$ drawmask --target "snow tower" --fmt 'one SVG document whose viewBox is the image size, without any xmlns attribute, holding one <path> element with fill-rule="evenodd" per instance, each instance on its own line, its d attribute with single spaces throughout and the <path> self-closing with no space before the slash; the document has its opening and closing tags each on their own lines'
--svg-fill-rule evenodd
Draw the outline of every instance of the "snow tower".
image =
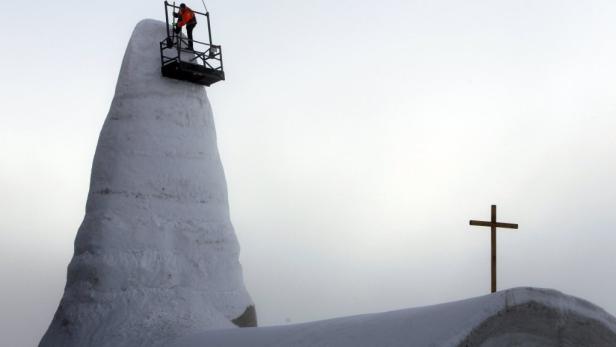
<svg viewBox="0 0 616 347">
<path fill-rule="evenodd" d="M 226 182 L 218 151 L 213 116 L 205 88 L 197 84 L 161 77 L 159 44 L 167 29 L 165 23 L 152 20 L 143 20 L 136 26 L 126 50 L 111 107 L 102 129 L 94 158 L 85 217 L 77 233 L 73 257 L 69 265 L 65 292 L 52 322 L 39 346 L 146 346 L 163 345 L 176 337 L 211 329 L 256 325 L 256 315 L 253 303 L 244 286 L 239 256 L 239 245 L 230 221 Z"/>
</svg>

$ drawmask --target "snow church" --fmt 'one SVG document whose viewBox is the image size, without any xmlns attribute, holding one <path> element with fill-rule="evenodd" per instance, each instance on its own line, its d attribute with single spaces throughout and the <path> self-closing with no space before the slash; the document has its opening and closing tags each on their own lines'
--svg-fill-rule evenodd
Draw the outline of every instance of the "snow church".
<svg viewBox="0 0 616 347">
<path fill-rule="evenodd" d="M 135 28 L 125 53 L 112 104 L 101 131 L 93 163 L 85 217 L 76 236 L 74 254 L 69 266 L 65 291 L 51 325 L 40 343 L 40 347 L 229 346 L 522 346 L 616 346 L 616 318 L 589 302 L 552 290 L 529 288 L 516 288 L 458 302 L 278 327 L 257 327 L 257 309 L 245 287 L 239 257 L 240 248 L 230 219 L 226 183 L 218 151 L 212 111 L 204 86 L 225 78 L 221 65 L 205 65 L 220 57 L 220 47 L 211 44 L 201 53 L 182 50 L 180 36 L 170 43 L 160 40 L 171 36 L 168 23 L 151 20 L 141 21 Z M 191 81 L 161 75 L 161 59 L 169 74 L 194 74 Z M 183 57 L 200 59 L 205 69 L 182 66 Z M 164 49 L 168 57 L 160 55 Z"/>
</svg>

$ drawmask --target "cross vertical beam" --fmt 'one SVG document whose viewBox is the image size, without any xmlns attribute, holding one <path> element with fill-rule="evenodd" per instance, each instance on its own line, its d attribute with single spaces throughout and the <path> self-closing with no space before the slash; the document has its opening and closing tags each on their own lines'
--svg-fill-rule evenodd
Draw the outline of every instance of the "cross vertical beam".
<svg viewBox="0 0 616 347">
<path fill-rule="evenodd" d="M 496 272 L 497 265 L 496 261 L 497 257 L 496 248 L 496 232 L 498 227 L 499 228 L 518 229 L 518 224 L 507 223 L 503 223 L 497 222 L 497 210 L 496 205 L 491 205 L 491 217 L 490 222 L 482 221 L 471 220 L 469 225 L 478 226 L 483 226 L 491 228 L 491 291 L 492 293 L 496 292 L 497 288 L 497 270 Z"/>
<path fill-rule="evenodd" d="M 497 276 L 496 261 L 496 223 L 497 219 L 496 210 L 496 205 L 492 205 L 491 208 L 491 291 L 492 293 L 496 292 L 496 280 Z"/>
</svg>

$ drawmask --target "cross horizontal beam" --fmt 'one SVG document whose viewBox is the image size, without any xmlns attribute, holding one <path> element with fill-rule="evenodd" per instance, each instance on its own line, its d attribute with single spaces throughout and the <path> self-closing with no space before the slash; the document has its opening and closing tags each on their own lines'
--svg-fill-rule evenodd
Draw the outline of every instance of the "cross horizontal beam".
<svg viewBox="0 0 616 347">
<path fill-rule="evenodd" d="M 518 224 L 507 223 L 495 222 L 481 221 L 471 220 L 469 225 L 477 226 L 494 227 L 499 228 L 518 229 Z"/>
</svg>

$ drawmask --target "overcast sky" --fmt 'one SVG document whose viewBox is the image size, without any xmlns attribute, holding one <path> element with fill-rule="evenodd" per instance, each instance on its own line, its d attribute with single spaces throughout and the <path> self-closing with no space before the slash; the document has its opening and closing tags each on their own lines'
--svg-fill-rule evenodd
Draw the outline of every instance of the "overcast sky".
<svg viewBox="0 0 616 347">
<path fill-rule="evenodd" d="M 227 80 L 208 89 L 217 127 L 219 147 L 228 182 L 232 220 L 241 244 L 245 282 L 256 303 L 261 325 L 283 324 L 439 303 L 489 293 L 489 228 L 468 227 L 468 219 L 489 219 L 490 204 L 498 204 L 500 220 L 520 224 L 520 229 L 498 232 L 499 289 L 520 286 L 550 287 L 591 301 L 616 314 L 616 183 L 616 2 L 553 0 L 489 1 L 399 0 L 228 1 L 208 0 L 215 42 L 223 46 Z M 164 18 L 162 1 L 144 0 L 126 2 L 74 1 L 53 2 L 3 3 L 5 33 L 0 68 L 0 335 L 6 346 L 34 346 L 46 330 L 62 294 L 74 238 L 83 217 L 94 149 L 112 98 L 124 50 L 135 24 L 142 18 Z M 187 4 L 202 10 L 200 1 Z M 206 34 L 200 24 L 195 36 Z"/>
</svg>

